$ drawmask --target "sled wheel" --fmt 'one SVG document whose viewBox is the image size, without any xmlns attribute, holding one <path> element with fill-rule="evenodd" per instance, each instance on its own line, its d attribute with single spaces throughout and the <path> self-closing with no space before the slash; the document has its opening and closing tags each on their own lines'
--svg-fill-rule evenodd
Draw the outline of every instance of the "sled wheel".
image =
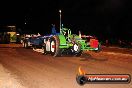
<svg viewBox="0 0 132 88">
<path fill-rule="evenodd" d="M 45 43 L 43 47 L 42 45 L 42 54 L 46 55 L 47 54 L 46 49 L 46 45 Z"/>
</svg>

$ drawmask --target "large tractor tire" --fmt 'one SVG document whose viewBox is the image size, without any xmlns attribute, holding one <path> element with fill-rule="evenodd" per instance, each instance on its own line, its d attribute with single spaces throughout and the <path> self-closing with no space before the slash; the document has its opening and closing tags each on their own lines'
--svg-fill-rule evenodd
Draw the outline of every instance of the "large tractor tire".
<svg viewBox="0 0 132 88">
<path fill-rule="evenodd" d="M 59 37 L 57 36 L 53 36 L 50 40 L 50 49 L 51 55 L 54 57 L 62 55 L 61 54 L 61 49 L 59 48 L 60 42 Z"/>
<path fill-rule="evenodd" d="M 81 56 L 82 52 L 81 48 L 81 44 L 79 43 L 74 43 L 73 46 L 73 52 L 75 56 Z"/>
</svg>

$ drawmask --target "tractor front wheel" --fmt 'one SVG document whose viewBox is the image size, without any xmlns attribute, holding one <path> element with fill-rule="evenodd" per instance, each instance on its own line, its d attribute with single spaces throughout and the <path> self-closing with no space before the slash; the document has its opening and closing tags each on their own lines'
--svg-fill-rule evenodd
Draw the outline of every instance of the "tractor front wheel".
<svg viewBox="0 0 132 88">
<path fill-rule="evenodd" d="M 74 44 L 72 49 L 75 56 L 81 56 L 82 52 L 81 48 L 81 44 L 80 43 L 76 43 Z"/>
</svg>

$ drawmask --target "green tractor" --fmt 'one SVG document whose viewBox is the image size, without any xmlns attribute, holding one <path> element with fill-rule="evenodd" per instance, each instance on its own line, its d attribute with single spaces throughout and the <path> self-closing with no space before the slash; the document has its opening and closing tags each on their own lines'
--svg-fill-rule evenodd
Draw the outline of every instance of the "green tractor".
<svg viewBox="0 0 132 88">
<path fill-rule="evenodd" d="M 71 34 L 71 30 L 67 28 L 61 28 L 60 32 L 59 34 L 55 34 L 50 36 L 48 36 L 44 38 L 44 47 L 43 45 L 44 54 L 48 54 L 49 52 L 53 57 L 54 55 L 54 57 L 63 55 L 64 53 L 69 54 L 71 54 L 75 56 L 81 56 L 82 52 L 85 50 L 90 50 L 99 51 L 99 46 L 100 48 L 98 41 L 90 41 L 91 44 L 88 43 L 86 39 L 82 39 L 82 37 L 79 37 L 81 36 L 75 34 Z"/>
</svg>

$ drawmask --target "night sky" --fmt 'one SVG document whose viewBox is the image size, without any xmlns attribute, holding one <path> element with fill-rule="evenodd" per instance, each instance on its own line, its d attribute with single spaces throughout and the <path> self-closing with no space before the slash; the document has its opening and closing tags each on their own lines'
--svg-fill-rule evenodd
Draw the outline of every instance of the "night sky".
<svg viewBox="0 0 132 88">
<path fill-rule="evenodd" d="M 63 10 L 62 11 L 62 22 L 64 26 L 70 28 L 74 33 L 78 33 L 79 30 L 81 30 L 83 34 L 88 34 L 95 35 L 101 38 L 105 37 L 106 38 L 123 38 L 127 36 L 128 38 L 128 34 L 132 37 L 132 6 L 130 0 L 80 0 L 32 0 L 19 0 L 15 1 L 11 0 L 4 0 L 0 2 L 0 25 L 13 24 L 14 24 L 23 31 L 41 32 L 41 34 L 46 34 L 51 32 L 51 24 L 55 24 L 58 30 L 59 24 L 59 9 Z"/>
</svg>

